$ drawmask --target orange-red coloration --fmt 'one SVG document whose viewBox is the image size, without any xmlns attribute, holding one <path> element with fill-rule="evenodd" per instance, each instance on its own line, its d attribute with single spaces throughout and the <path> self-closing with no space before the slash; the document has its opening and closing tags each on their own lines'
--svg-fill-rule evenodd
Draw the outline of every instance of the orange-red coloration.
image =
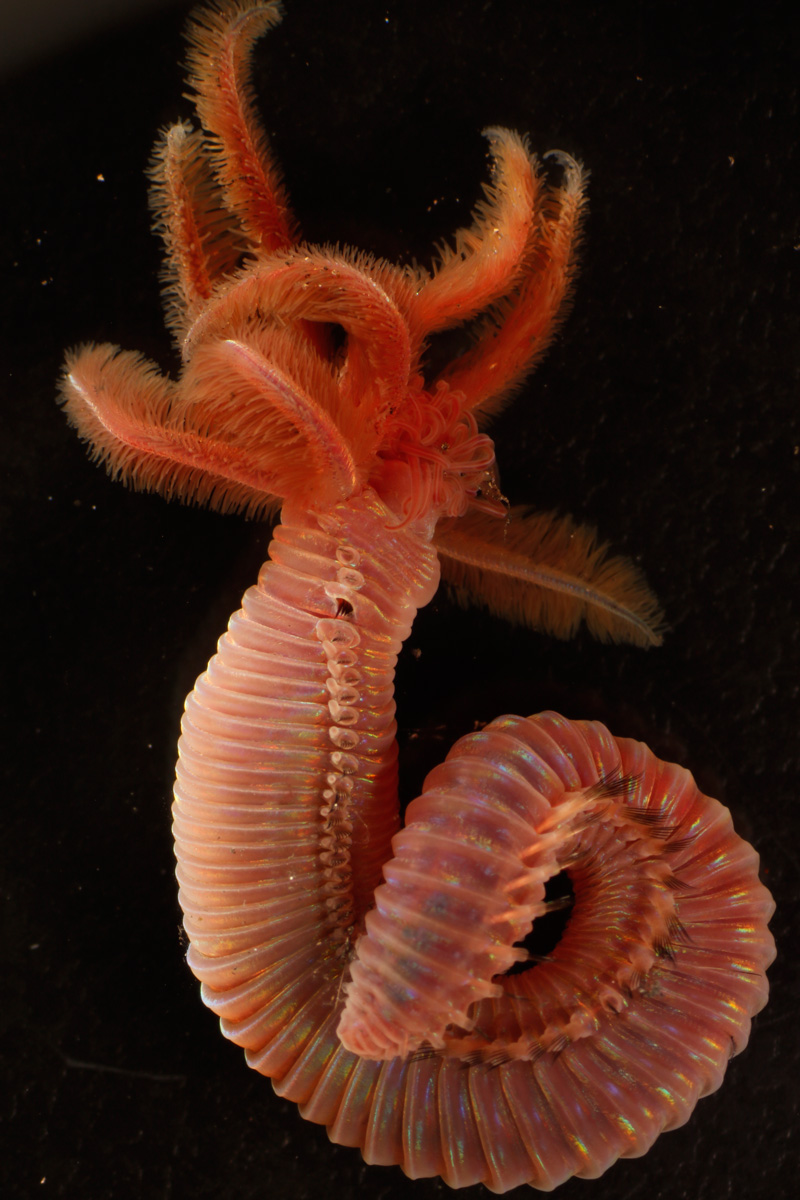
<svg viewBox="0 0 800 1200">
<path fill-rule="evenodd" d="M 524 1182 L 548 1190 L 573 1174 L 594 1177 L 619 1157 L 642 1154 L 660 1132 L 686 1120 L 698 1098 L 719 1085 L 729 1056 L 747 1043 L 751 1017 L 766 1003 L 772 900 L 758 881 L 756 854 L 734 834 L 726 809 L 699 793 L 689 773 L 596 725 L 556 716 L 506 717 L 458 743 L 399 826 L 393 668 L 416 612 L 436 591 L 440 568 L 457 593 L 508 617 L 567 637 L 584 618 L 595 636 L 658 644 L 659 608 L 637 571 L 567 519 L 507 509 L 493 475 L 494 446 L 479 425 L 518 387 L 554 334 L 571 290 L 584 196 L 583 170 L 566 153 L 550 155 L 562 181 L 551 183 L 516 133 L 488 130 L 494 175 L 469 229 L 460 231 L 432 272 L 302 244 L 254 106 L 249 80 L 251 44 L 281 18 L 278 2 L 225 0 L 201 11 L 190 24 L 189 81 L 203 131 L 181 123 L 164 132 L 151 167 L 154 221 L 166 247 L 165 303 L 184 363 L 178 382 L 115 345 L 88 346 L 68 356 L 61 394 L 70 420 L 113 474 L 137 487 L 253 514 L 284 508 L 267 561 L 186 704 L 175 790 L 174 833 L 190 964 L 225 1032 L 304 1114 L 374 1163 L 399 1163 L 411 1177 L 439 1174 L 453 1187 L 479 1182 L 498 1192 Z M 532 967 L 521 943 L 544 911 L 546 881 L 563 870 L 572 880 L 576 900 L 567 929 L 551 957 Z M 431 380 L 424 375 L 425 342 L 435 331 L 483 315 L 473 348 Z"/>
</svg>

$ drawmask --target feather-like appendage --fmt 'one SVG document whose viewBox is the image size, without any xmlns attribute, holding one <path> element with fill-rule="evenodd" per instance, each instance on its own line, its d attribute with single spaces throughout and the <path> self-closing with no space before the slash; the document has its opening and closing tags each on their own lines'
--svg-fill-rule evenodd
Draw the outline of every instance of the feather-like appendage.
<svg viewBox="0 0 800 1200">
<path fill-rule="evenodd" d="M 219 280 L 233 274 L 248 246 L 234 217 L 224 204 L 218 183 L 212 170 L 203 132 L 192 128 L 188 122 L 179 122 L 165 130 L 155 148 L 149 172 L 152 183 L 149 199 L 154 219 L 154 229 L 164 243 L 166 254 L 162 273 L 166 321 L 180 345 L 187 331 Z"/>
<path fill-rule="evenodd" d="M 445 243 L 440 248 L 440 258 L 432 276 L 422 275 L 424 282 L 414 303 L 414 318 L 429 331 L 465 321 L 508 293 L 523 272 L 539 234 L 537 225 L 539 185 L 536 163 L 524 139 L 514 132 L 500 128 L 485 129 L 493 161 L 492 179 L 484 187 L 484 197 L 475 207 L 472 226 L 456 232 L 453 247 Z"/>
<path fill-rule="evenodd" d="M 434 539 L 440 557 L 443 577 L 461 603 L 477 602 L 509 620 L 564 638 L 572 636 L 584 620 L 589 631 L 600 640 L 627 641 L 644 646 L 658 645 L 662 642 L 663 620 L 660 607 L 638 568 L 626 558 L 609 555 L 607 545 L 598 541 L 594 530 L 552 513 L 536 513 L 524 508 L 513 508 L 504 525 L 498 519 L 478 511 L 439 526 Z"/>
<path fill-rule="evenodd" d="M 248 0 L 221 0 L 196 11 L 187 29 L 189 82 L 193 89 L 198 116 L 208 133 L 212 164 L 231 212 L 237 215 L 254 251 L 268 253 L 294 244 L 298 231 L 282 184 L 281 171 L 269 152 L 267 138 L 257 114 L 252 78 L 251 52 L 255 41 L 281 20 L 282 8 L 279 2 L 253 3 Z"/>
<path fill-rule="evenodd" d="M 441 376 L 453 389 L 465 392 L 468 406 L 486 418 L 495 415 L 517 391 L 545 352 L 569 311 L 577 268 L 577 256 L 583 219 L 587 208 L 586 191 L 588 172 L 569 154 L 556 150 L 544 156 L 562 168 L 564 178 L 559 186 L 549 185 L 544 188 L 539 222 L 532 228 L 531 243 L 525 248 L 529 266 L 514 291 L 497 300 L 483 321 L 472 349 L 449 365 Z"/>
</svg>

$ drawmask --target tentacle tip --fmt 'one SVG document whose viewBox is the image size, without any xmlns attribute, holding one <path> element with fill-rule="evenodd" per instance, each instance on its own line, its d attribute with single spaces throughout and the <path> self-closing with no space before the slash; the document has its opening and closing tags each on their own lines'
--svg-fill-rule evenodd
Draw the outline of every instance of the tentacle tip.
<svg viewBox="0 0 800 1200">
<path fill-rule="evenodd" d="M 496 145 L 513 143 L 521 146 L 527 150 L 527 136 L 521 134 L 517 131 L 508 127 L 500 125 L 490 125 L 485 127 L 481 130 L 481 134 L 489 143 L 491 152 Z"/>
<path fill-rule="evenodd" d="M 545 153 L 542 157 L 544 162 L 553 162 L 564 170 L 564 190 L 569 193 L 575 193 L 581 191 L 589 177 L 590 173 L 583 163 L 568 152 L 558 149 L 554 149 Z"/>
</svg>

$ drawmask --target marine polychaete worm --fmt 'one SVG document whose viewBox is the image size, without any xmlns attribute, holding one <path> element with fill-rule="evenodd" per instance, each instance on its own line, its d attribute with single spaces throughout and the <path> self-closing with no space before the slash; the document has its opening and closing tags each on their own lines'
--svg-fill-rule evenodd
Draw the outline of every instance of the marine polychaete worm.
<svg viewBox="0 0 800 1200">
<path fill-rule="evenodd" d="M 69 354 L 60 391 L 69 419 L 112 473 L 133 486 L 256 516 L 281 510 L 265 564 L 186 703 L 175 786 L 174 833 L 189 963 L 225 1035 L 245 1049 L 248 1062 L 337 1142 L 360 1147 L 367 1163 L 398 1164 L 411 1177 L 439 1175 L 454 1188 L 479 1182 L 499 1193 L 524 1182 L 548 1190 L 571 1176 L 596 1177 L 619 1157 L 642 1155 L 662 1131 L 684 1123 L 698 1099 L 716 1088 L 767 998 L 772 899 L 758 880 L 758 855 L 734 833 L 727 809 L 700 793 L 690 773 L 596 723 L 544 713 L 528 718 L 505 716 L 458 741 L 399 824 L 393 682 L 396 659 L 417 611 L 444 580 L 497 613 L 566 637 L 583 619 L 594 634 L 649 645 L 660 641 L 658 605 L 637 572 L 570 521 L 508 508 L 498 488 L 486 422 L 519 387 L 548 344 L 569 302 L 585 196 L 585 172 L 567 153 L 553 152 L 542 167 L 516 132 L 487 129 L 493 176 L 472 218 L 431 271 L 303 243 L 255 109 L 250 61 L 254 41 L 281 18 L 278 2 L 225 0 L 200 10 L 190 22 L 188 72 L 199 124 L 175 123 L 159 139 L 151 169 L 153 213 L 166 250 L 166 314 L 184 363 L 177 382 L 135 353 L 93 343 Z M 547 905 L 545 884 L 565 871 L 575 899 L 562 939 L 544 961 L 528 961 L 523 943 Z M 434 376 L 425 370 L 430 335 L 467 320 L 476 326 L 472 347 Z"/>
</svg>

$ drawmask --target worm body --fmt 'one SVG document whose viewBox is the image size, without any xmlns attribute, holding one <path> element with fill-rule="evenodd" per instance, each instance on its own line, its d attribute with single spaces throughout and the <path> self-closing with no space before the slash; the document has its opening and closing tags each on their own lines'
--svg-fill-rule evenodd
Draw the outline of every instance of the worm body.
<svg viewBox="0 0 800 1200">
<path fill-rule="evenodd" d="M 371 901 L 398 825 L 393 679 L 397 655 L 418 607 L 429 600 L 438 582 L 438 562 L 430 545 L 408 531 L 386 532 L 392 516 L 373 493 L 317 516 L 285 508 L 257 586 L 251 588 L 185 708 L 175 794 L 174 823 L 181 901 L 191 942 L 189 963 L 204 985 L 204 999 L 221 1015 L 227 1035 L 252 1049 L 260 1037 L 252 1023 L 271 969 L 285 982 L 288 956 L 295 955 L 306 987 L 341 972 L 349 939 Z"/>
<path fill-rule="evenodd" d="M 583 621 L 595 636 L 652 646 L 662 640 L 659 606 L 637 569 L 567 518 L 510 509 L 497 484 L 493 443 L 482 428 L 543 354 L 569 303 L 585 196 L 585 174 L 569 155 L 555 150 L 544 170 L 517 133 L 488 129 L 493 176 L 473 217 L 431 271 L 302 244 L 253 102 L 249 58 L 254 40 L 281 18 L 277 2 L 222 0 L 201 10 L 189 24 L 189 80 L 201 129 L 182 122 L 163 132 L 151 168 L 151 202 L 166 251 L 166 310 L 184 366 L 177 381 L 115 345 L 88 345 L 68 356 L 60 393 L 69 418 L 111 472 L 135 486 L 254 515 L 283 510 L 265 564 L 185 705 L 173 810 L 177 871 L 191 966 L 223 1031 L 302 1113 L 375 1164 L 398 1164 L 412 1177 L 439 1175 L 453 1188 L 480 1182 L 500 1193 L 524 1182 L 548 1190 L 571 1176 L 596 1177 L 618 1158 L 643 1154 L 660 1132 L 685 1122 L 698 1099 L 719 1086 L 729 1057 L 746 1045 L 752 1016 L 766 1003 L 772 899 L 759 882 L 756 852 L 734 833 L 727 809 L 699 792 L 689 773 L 597 724 L 548 714 L 501 718 L 458 742 L 399 824 L 393 670 L 417 610 L 433 597 L 441 573 L 457 593 L 520 623 L 569 637 Z M 572 887 L 570 919 L 553 951 L 537 957 L 528 946 L 535 921 L 553 909 L 547 885 L 563 875 Z M 436 374 L 426 368 L 426 343 L 440 330 L 478 317 L 472 348 Z"/>
<path fill-rule="evenodd" d="M 498 1192 L 526 1182 L 548 1190 L 572 1175 L 597 1176 L 619 1157 L 642 1154 L 661 1131 L 685 1122 L 698 1099 L 719 1086 L 729 1058 L 747 1042 L 751 1015 L 764 1004 L 771 945 L 762 932 L 774 906 L 757 877 L 757 855 L 733 831 L 727 809 L 700 793 L 687 770 L 658 761 L 643 744 L 615 738 L 602 726 L 545 713 L 533 718 L 503 717 L 457 743 L 408 810 L 402 833 L 398 824 L 392 686 L 395 658 L 417 608 L 431 596 L 438 574 L 435 556 L 424 537 L 391 529 L 392 516 L 373 494 L 317 517 L 285 510 L 267 563 L 186 705 L 173 815 L 181 899 L 191 945 L 188 960 L 226 1036 L 246 1049 L 248 1062 L 342 1143 L 361 1147 L 368 1162 L 400 1165 L 412 1177 L 439 1173 L 451 1187 L 481 1182 Z M 567 930 L 548 960 L 518 974 L 505 973 L 526 955 L 519 945 L 546 910 L 545 883 L 564 869 L 576 897 Z"/>
</svg>

